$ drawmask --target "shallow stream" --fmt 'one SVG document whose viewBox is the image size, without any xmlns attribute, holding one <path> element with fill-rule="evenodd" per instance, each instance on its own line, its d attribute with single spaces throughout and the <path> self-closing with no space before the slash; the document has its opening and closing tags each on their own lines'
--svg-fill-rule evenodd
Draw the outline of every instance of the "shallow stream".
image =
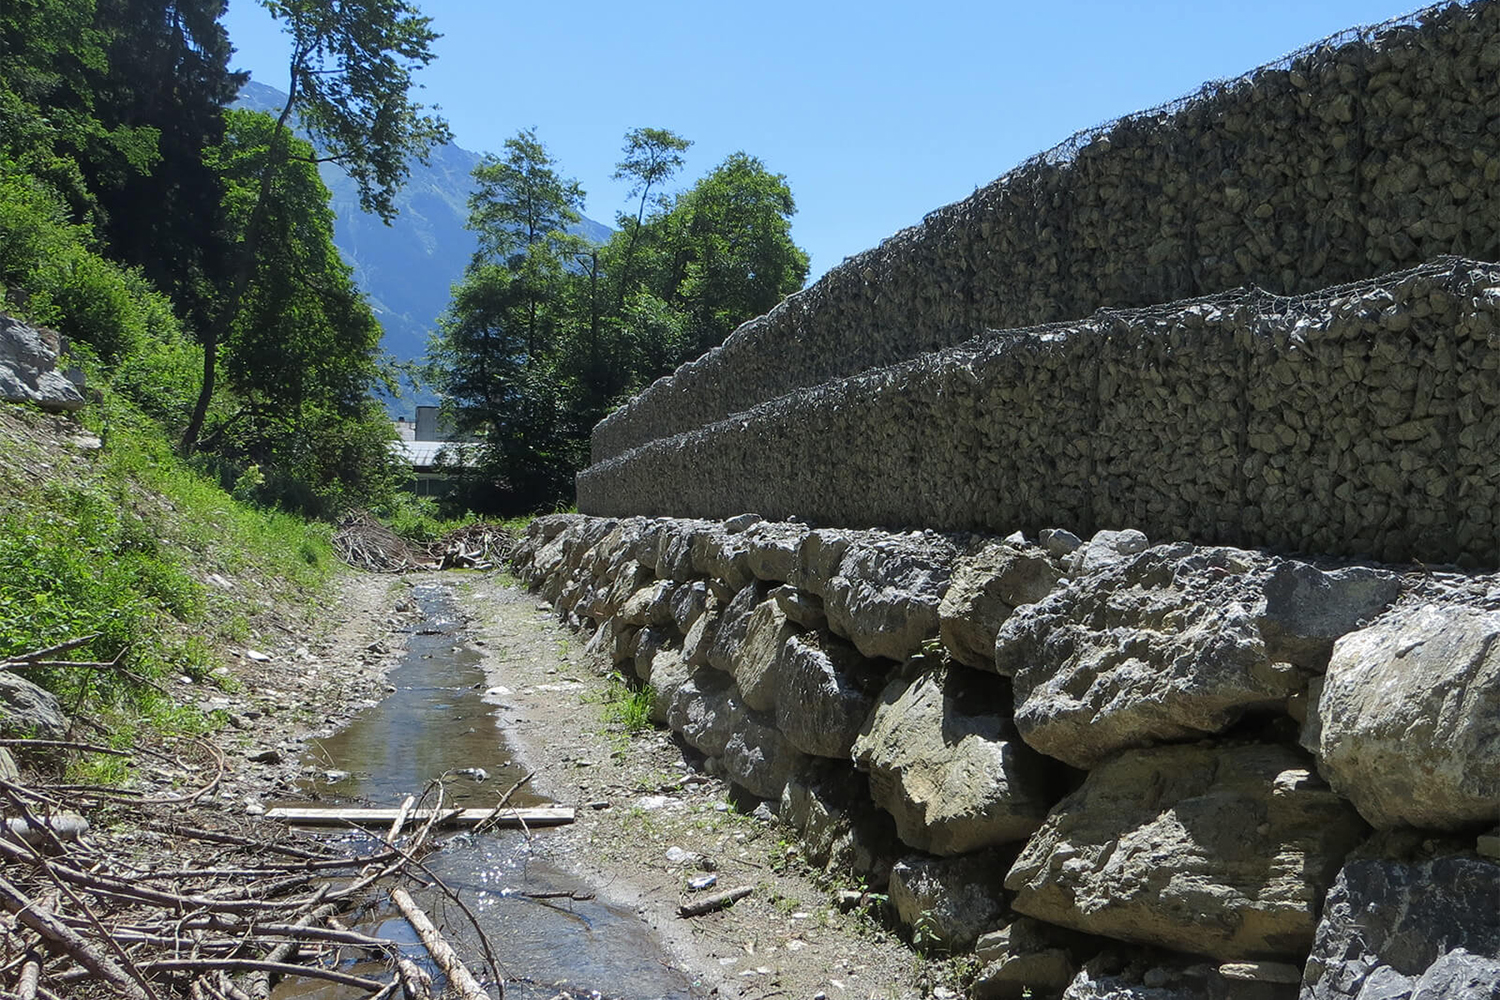
<svg viewBox="0 0 1500 1000">
<path fill-rule="evenodd" d="M 304 761 L 319 773 L 303 788 L 318 805 L 398 806 L 407 794 L 421 795 L 430 782 L 443 777 L 444 806 L 489 807 L 527 771 L 516 762 L 482 694 L 488 686 L 479 655 L 465 635 L 448 592 L 430 585 L 414 592 L 424 620 L 412 629 L 404 659 L 387 680 L 396 690 L 333 737 L 318 742 Z M 661 943 L 637 915 L 591 898 L 534 898 L 540 894 L 590 895 L 588 887 L 545 860 L 548 829 L 472 834 L 450 830 L 440 832 L 446 844 L 425 862 L 477 917 L 501 965 L 507 997 L 544 999 L 566 993 L 576 997 L 687 998 L 694 995 L 684 974 L 668 967 Z M 409 887 L 418 902 L 485 982 L 484 968 L 471 960 L 482 952 L 467 917 L 436 888 Z M 403 951 L 442 980 L 399 912 L 386 901 L 363 916 L 356 929 L 402 942 Z M 276 998 L 343 1000 L 361 995 L 357 991 L 302 981 L 282 984 Z M 511 796 L 510 805 L 542 805 L 548 802 L 522 790 Z M 348 962 L 344 968 L 372 973 L 384 966 Z M 351 839 L 351 851 L 372 849 L 366 838 Z M 476 781 L 474 768 L 487 775 Z"/>
</svg>

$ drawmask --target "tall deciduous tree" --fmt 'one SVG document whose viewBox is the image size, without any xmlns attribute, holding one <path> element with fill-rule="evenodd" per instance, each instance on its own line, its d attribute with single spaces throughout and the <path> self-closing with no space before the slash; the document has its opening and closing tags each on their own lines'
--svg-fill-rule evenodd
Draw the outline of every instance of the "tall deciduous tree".
<svg viewBox="0 0 1500 1000">
<path fill-rule="evenodd" d="M 227 389 L 208 426 L 205 440 L 220 457 L 237 466 L 259 465 L 268 471 L 262 497 L 318 516 L 337 510 L 344 495 L 380 493 L 379 479 L 390 475 L 389 425 L 370 397 L 370 387 L 383 377 L 379 362 L 380 327 L 333 242 L 333 214 L 309 144 L 293 137 L 275 138 L 279 127 L 268 114 L 230 110 L 225 141 L 205 158 L 228 185 L 227 213 L 232 226 L 244 226 L 256 207 L 266 149 L 278 141 L 291 152 L 273 177 L 269 200 L 262 205 L 260 250 L 238 314 L 222 347 L 222 363 Z"/>
<path fill-rule="evenodd" d="M 459 431 L 482 434 L 481 473 L 499 492 L 487 502 L 502 509 L 520 509 L 553 500 L 565 489 L 573 462 L 560 420 L 566 394 L 559 364 L 561 344 L 571 320 L 567 310 L 569 281 L 576 276 L 576 256 L 585 245 L 565 230 L 578 219 L 584 193 L 575 181 L 562 177 L 534 129 L 525 129 L 506 142 L 504 157 L 486 157 L 474 170 L 476 189 L 470 200 L 470 226 L 477 234 L 479 245 L 431 349 L 434 380 L 451 407 Z"/>
<path fill-rule="evenodd" d="M 263 162 L 253 205 L 242 231 L 232 278 L 205 336 L 204 375 L 199 398 L 182 440 L 184 451 L 194 450 L 215 390 L 220 343 L 237 318 L 242 300 L 252 275 L 276 171 L 295 153 L 284 136 L 295 111 L 299 125 L 313 137 L 318 161 L 337 162 L 356 181 L 362 208 L 388 218 L 394 214 L 393 196 L 407 176 L 407 159 L 413 155 L 425 162 L 430 150 L 451 138 L 445 123 L 412 98 L 413 73 L 432 60 L 431 46 L 437 37 L 426 17 L 405 0 L 262 0 L 268 11 L 284 25 L 292 40 L 287 98 Z"/>
<path fill-rule="evenodd" d="M 623 149 L 624 157 L 617 165 L 612 178 L 632 180 L 629 196 L 640 195 L 634 219 L 623 213 L 616 217 L 620 229 L 625 235 L 625 243 L 616 268 L 616 311 L 623 309 L 632 279 L 632 266 L 652 188 L 659 188 L 681 168 L 684 162 L 682 155 L 693 143 L 667 129 L 637 128 L 627 132 Z"/>
</svg>

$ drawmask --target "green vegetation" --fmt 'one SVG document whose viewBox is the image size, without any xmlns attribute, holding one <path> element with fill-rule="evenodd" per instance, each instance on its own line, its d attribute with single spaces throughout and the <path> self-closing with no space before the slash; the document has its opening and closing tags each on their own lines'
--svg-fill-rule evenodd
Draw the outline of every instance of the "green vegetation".
<svg viewBox="0 0 1500 1000">
<path fill-rule="evenodd" d="M 790 239 L 789 221 L 796 208 L 786 179 L 743 152 L 733 154 L 690 189 L 670 198 L 658 193 L 682 165 L 688 141 L 662 128 L 630 130 L 616 176 L 634 180 L 635 212 L 617 215 L 618 232 L 602 247 L 565 232 L 578 218 L 584 194 L 577 183 L 562 176 L 533 129 L 507 140 L 504 157 L 489 157 L 476 168 L 469 226 L 478 233 L 479 246 L 429 352 L 432 381 L 448 400 L 456 428 L 481 438 L 480 460 L 459 502 L 475 508 L 511 512 L 553 509 L 571 496 L 573 476 L 586 462 L 589 431 L 611 408 L 661 375 L 723 341 L 738 324 L 768 310 L 804 282 L 809 258 Z"/>
<path fill-rule="evenodd" d="M 604 722 L 630 735 L 653 729 L 651 714 L 655 700 L 655 690 L 648 684 L 638 683 L 631 685 L 620 674 L 612 674 L 608 680 L 607 686 L 601 697 Z"/>
<path fill-rule="evenodd" d="M 0 463 L 0 490 L 9 500 L 0 517 L 0 656 L 20 654 L 86 636 L 95 638 L 67 655 L 72 658 L 118 663 L 118 669 L 94 671 L 60 668 L 26 673 L 72 705 L 87 699 L 91 712 L 145 717 L 178 730 L 203 724 L 176 711 L 158 689 L 184 675 L 198 682 L 215 681 L 216 645 L 246 638 L 245 592 L 302 603 L 326 587 L 333 564 L 328 528 L 287 514 L 240 504 L 177 457 L 159 428 L 107 394 L 102 409 L 113 414 L 97 452 L 27 446 L 23 434 L 8 434 L 9 452 Z M 6 414 L 10 425 L 46 427 L 52 419 L 19 411 Z M 35 477 L 36 467 L 62 464 L 59 474 Z M 211 576 L 226 582 L 232 591 L 210 583 Z"/>
<path fill-rule="evenodd" d="M 306 606 L 327 586 L 333 565 L 329 526 L 306 517 L 334 518 L 353 506 L 399 506 L 392 428 L 370 391 L 388 382 L 379 354 L 380 329 L 332 242 L 332 214 L 315 163 L 332 158 L 346 165 L 372 209 L 387 211 L 409 155 L 422 155 L 447 129 L 410 101 L 411 74 L 430 58 L 428 21 L 400 0 L 341 5 L 265 0 L 293 37 L 292 99 L 281 118 L 224 110 L 245 79 L 229 71 L 223 0 L 27 0 L 0 6 L 0 311 L 63 333 L 69 362 L 85 371 L 92 397 L 80 423 L 8 407 L 0 415 L 0 658 L 89 637 L 66 655 L 108 668 L 52 667 L 27 674 L 127 739 L 141 723 L 189 732 L 209 723 L 165 694 L 182 680 L 218 684 L 217 647 L 249 637 L 252 617 L 277 607 Z M 297 141 L 288 128 L 293 113 L 320 145 Z M 64 443 L 86 431 L 98 437 L 97 446 Z M 180 436 L 193 456 L 182 458 L 168 443 Z"/>
</svg>

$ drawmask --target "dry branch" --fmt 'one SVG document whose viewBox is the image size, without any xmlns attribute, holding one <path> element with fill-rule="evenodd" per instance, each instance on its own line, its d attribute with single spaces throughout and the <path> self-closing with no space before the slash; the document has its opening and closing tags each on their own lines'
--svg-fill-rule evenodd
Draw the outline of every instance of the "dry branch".
<svg viewBox="0 0 1500 1000">
<path fill-rule="evenodd" d="M 479 984 L 425 913 L 416 904 L 404 889 L 397 888 L 392 890 L 391 897 L 416 932 L 424 947 L 447 977 L 450 985 L 462 1000 L 490 1000 L 489 995 Z"/>
<path fill-rule="evenodd" d="M 749 886 L 743 886 L 680 905 L 677 913 L 684 918 L 694 917 L 729 907 L 755 890 Z"/>
</svg>

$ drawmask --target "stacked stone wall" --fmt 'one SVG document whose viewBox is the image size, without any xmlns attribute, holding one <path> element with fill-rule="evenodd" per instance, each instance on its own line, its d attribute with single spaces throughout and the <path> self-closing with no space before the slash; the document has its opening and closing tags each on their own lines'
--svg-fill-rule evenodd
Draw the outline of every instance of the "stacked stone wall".
<svg viewBox="0 0 1500 1000">
<path fill-rule="evenodd" d="M 1301 293 L 1411 266 L 1447 254 L 1500 260 L 1500 2 L 1437 6 L 1397 22 L 1336 36 L 1236 80 L 1217 82 L 1186 99 L 1079 134 L 871 250 L 843 262 L 814 285 L 736 331 L 724 345 L 656 383 L 594 429 L 593 462 L 603 462 L 651 442 L 709 424 L 795 390 L 960 343 L 984 329 L 1024 327 L 1087 316 L 1100 307 L 1123 308 L 1160 303 L 1252 285 L 1280 294 Z"/>
<path fill-rule="evenodd" d="M 840 530 L 741 516 L 726 522 L 556 515 L 535 520 L 514 552 L 514 569 L 570 622 L 590 633 L 589 654 L 655 692 L 653 716 L 697 752 L 700 765 L 770 804 L 796 833 L 808 862 L 888 894 L 894 917 L 931 947 L 976 951 L 980 970 L 969 996 L 1090 1000 L 1369 1000 L 1370 996 L 1463 1000 L 1500 995 L 1500 715 L 1500 576 L 1364 564 L 1316 565 L 1252 550 L 1174 543 L 1153 545 L 1140 531 L 1100 532 L 1086 543 L 1062 530 L 1006 536 Z"/>
<path fill-rule="evenodd" d="M 1136 526 L 1154 536 L 1376 558 L 1500 565 L 1500 294 L 1500 265 L 1450 259 L 1386 277 L 1292 299 L 1251 291 L 1129 311 L 1104 311 L 1077 323 L 990 334 L 960 346 L 781 397 L 724 420 L 646 445 L 587 469 L 577 480 L 580 510 L 610 516 L 650 513 L 723 519 L 746 511 L 828 525 L 1036 531 L 1058 523 L 1088 534 L 1099 528 Z"/>
</svg>

